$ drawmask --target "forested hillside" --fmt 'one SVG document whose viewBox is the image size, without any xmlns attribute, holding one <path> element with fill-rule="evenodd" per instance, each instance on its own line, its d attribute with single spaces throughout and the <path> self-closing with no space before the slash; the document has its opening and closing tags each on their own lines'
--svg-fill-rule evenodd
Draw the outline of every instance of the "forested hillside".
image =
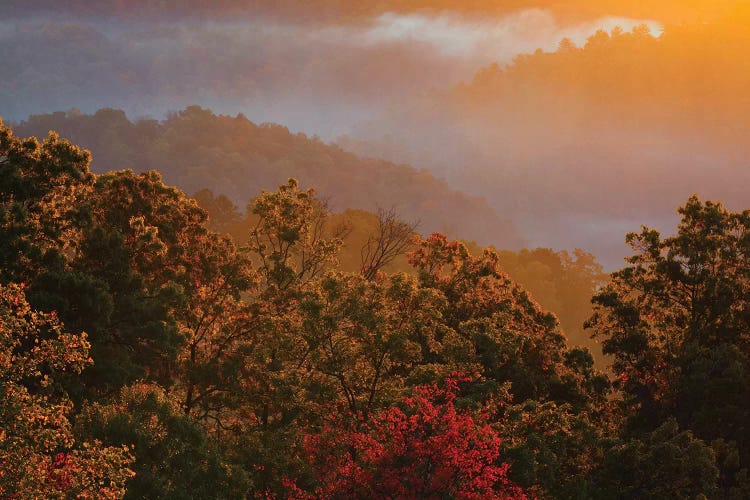
<svg viewBox="0 0 750 500">
<path fill-rule="evenodd" d="M 674 236 L 664 237 L 649 227 L 627 236 L 634 255 L 593 297 L 594 311 L 586 324 L 613 360 L 613 380 L 597 370 L 587 349 L 569 347 L 557 321 L 503 270 L 502 261 L 521 263 L 530 254 L 504 255 L 488 248 L 474 255 L 467 246 L 437 233 L 411 240 L 413 227 L 383 212 L 367 236 L 358 271 L 345 271 L 337 266 L 348 231 L 332 217 L 316 194 L 291 179 L 249 203 L 243 246 L 211 228 L 239 230 L 243 220 L 227 200 L 204 191 L 196 195 L 218 215 L 212 220 L 196 201 L 164 183 L 156 171 L 138 174 L 126 169 L 94 175 L 89 169 L 90 154 L 52 134 L 43 142 L 19 138 L 0 124 L 0 441 L 0 495 L 12 498 L 327 498 L 438 497 L 461 498 L 746 498 L 750 493 L 747 434 L 749 372 L 750 211 L 734 212 L 692 196 L 679 211 L 681 221 Z M 404 253 L 410 273 L 388 271 Z M 592 266 L 584 255 L 574 265 Z"/>
<path fill-rule="evenodd" d="M 191 107 L 171 115 L 163 121 L 147 120 L 130 121 L 122 111 L 102 110 L 91 116 L 72 112 L 33 116 L 14 128 L 19 136 L 46 135 L 51 129 L 91 150 L 94 155 L 93 170 L 101 172 L 114 168 L 130 168 L 136 171 L 158 169 L 167 181 L 190 193 L 206 188 L 229 197 L 233 202 L 242 206 L 263 189 L 271 189 L 291 176 L 315 187 L 321 197 L 327 200 L 331 209 L 339 211 L 354 207 L 376 212 L 378 207 L 395 209 L 405 220 L 419 221 L 420 230 L 428 234 L 437 231 L 501 248 L 517 249 L 523 246 L 523 240 L 509 220 L 493 211 L 484 199 L 470 196 L 455 190 L 425 171 L 380 160 L 360 158 L 339 148 L 303 134 L 292 134 L 283 126 L 271 124 L 256 125 L 241 115 L 233 117 L 217 115 L 198 107 Z"/>
<path fill-rule="evenodd" d="M 511 276 L 531 291 L 544 307 L 557 314 L 571 344 L 588 346 L 600 359 L 600 347 L 583 332 L 582 324 L 591 311 L 590 296 L 606 277 L 593 256 L 577 250 L 576 255 L 544 249 L 509 251 L 522 245 L 513 225 L 499 219 L 482 200 L 454 191 L 424 172 L 378 160 L 362 160 L 338 148 L 300 134 L 294 136 L 281 126 L 271 125 L 256 126 L 244 118 L 219 116 L 198 108 L 189 108 L 160 123 L 152 120 L 132 122 L 119 110 L 102 110 L 92 116 L 67 112 L 33 116 L 15 128 L 19 136 L 40 135 L 55 129 L 64 137 L 84 145 L 94 153 L 93 170 L 103 172 L 116 168 L 158 168 L 167 180 L 189 193 L 195 193 L 203 208 L 209 212 L 214 229 L 229 233 L 241 245 L 246 244 L 250 229 L 257 220 L 243 208 L 264 189 L 270 189 L 286 180 L 285 174 L 305 180 L 325 199 L 330 210 L 343 213 L 333 215 L 329 226 L 347 228 L 339 261 L 342 271 L 359 272 L 361 251 L 371 233 L 377 229 L 376 209 L 391 211 L 404 221 L 413 225 L 414 233 L 428 234 L 439 231 L 469 242 L 473 253 L 480 256 L 482 249 L 475 242 L 491 244 L 501 250 L 502 266 Z M 408 272 L 410 268 L 403 254 L 388 270 Z"/>
</svg>

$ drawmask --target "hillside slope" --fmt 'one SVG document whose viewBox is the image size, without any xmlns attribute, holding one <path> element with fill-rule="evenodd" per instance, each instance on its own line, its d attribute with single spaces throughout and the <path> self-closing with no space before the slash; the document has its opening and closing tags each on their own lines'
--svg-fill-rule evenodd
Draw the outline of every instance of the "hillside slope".
<svg viewBox="0 0 750 500">
<path fill-rule="evenodd" d="M 291 176 L 306 186 L 315 186 L 321 196 L 329 201 L 331 210 L 339 211 L 349 208 L 373 210 L 379 207 L 394 208 L 404 219 L 419 221 L 420 233 L 439 231 L 452 236 L 514 250 L 523 246 L 523 241 L 513 224 L 493 211 L 483 198 L 470 196 L 452 188 L 426 171 L 377 159 L 363 159 L 340 148 L 302 134 L 292 134 L 283 126 L 271 124 L 256 125 L 242 115 L 234 117 L 218 115 L 196 106 L 172 114 L 164 121 L 148 120 L 130 121 L 122 110 L 104 109 L 92 115 L 69 112 L 33 116 L 14 128 L 19 136 L 46 136 L 50 129 L 93 152 L 93 169 L 98 172 L 127 168 L 136 170 L 157 169 L 162 172 L 166 181 L 189 193 L 205 188 L 225 194 L 241 207 L 264 189 L 271 190 Z"/>
</svg>

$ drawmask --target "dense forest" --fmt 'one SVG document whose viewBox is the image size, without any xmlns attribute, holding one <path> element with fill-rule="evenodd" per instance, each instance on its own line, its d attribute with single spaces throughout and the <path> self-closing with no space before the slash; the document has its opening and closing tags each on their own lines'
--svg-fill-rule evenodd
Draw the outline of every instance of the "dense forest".
<svg viewBox="0 0 750 500">
<path fill-rule="evenodd" d="M 224 197 L 203 189 L 192 199 L 164 182 L 156 171 L 119 170 L 96 174 L 90 170 L 91 154 L 52 134 L 43 142 L 18 137 L 4 125 L 0 130 L 0 391 L 0 493 L 9 498 L 239 498 L 257 496 L 297 498 L 366 497 L 545 498 L 745 498 L 750 495 L 747 391 L 750 272 L 750 211 L 736 212 L 692 196 L 679 210 L 681 220 L 673 237 L 648 228 L 626 236 L 634 251 L 627 264 L 593 292 L 594 310 L 585 324 L 612 360 L 612 378 L 596 369 L 588 349 L 569 346 L 558 320 L 502 269 L 532 259 L 596 268 L 584 254 L 573 259 L 543 251 L 512 254 L 470 247 L 436 232 L 423 238 L 391 211 L 330 213 L 318 195 L 291 179 L 251 200 L 244 216 Z M 362 242 L 357 266 L 346 256 L 346 240 Z"/>
</svg>

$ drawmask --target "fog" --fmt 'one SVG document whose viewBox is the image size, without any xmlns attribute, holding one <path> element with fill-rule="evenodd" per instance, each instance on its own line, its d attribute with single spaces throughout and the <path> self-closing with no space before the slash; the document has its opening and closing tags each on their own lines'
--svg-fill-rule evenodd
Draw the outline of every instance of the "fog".
<svg viewBox="0 0 750 500">
<path fill-rule="evenodd" d="M 342 145 L 365 156 L 377 155 L 393 161 L 402 161 L 425 166 L 453 186 L 466 192 L 485 197 L 500 216 L 512 219 L 531 247 L 546 246 L 569 249 L 579 247 L 595 253 L 608 269 L 618 268 L 630 250 L 624 242 L 625 234 L 646 225 L 670 234 L 678 218 L 676 210 L 695 192 L 705 199 L 721 200 L 735 210 L 744 209 L 749 201 L 750 166 L 742 153 L 694 134 L 670 133 L 653 129 L 646 120 L 640 129 L 622 125 L 616 118 L 582 126 L 569 119 L 576 113 L 548 108 L 536 115 L 531 108 L 506 120 L 476 116 L 464 110 L 455 114 L 430 107 L 428 112 L 421 108 L 396 111 L 361 128 L 354 137 L 348 136 L 338 139 Z M 502 107 L 487 103 L 487 114 L 502 114 Z M 697 130 L 702 130 L 701 123 L 695 123 Z"/>
<path fill-rule="evenodd" d="M 8 120 L 20 120 L 31 114 L 76 108 L 89 113 L 104 106 L 124 109 L 130 116 L 159 116 L 195 103 L 223 113 L 243 113 L 256 122 L 274 122 L 327 139 L 350 132 L 352 127 L 379 114 L 381 110 L 433 88 L 449 87 L 471 76 L 478 68 L 493 62 L 508 62 L 519 53 L 554 48 L 564 36 L 581 42 L 599 27 L 632 26 L 638 21 L 610 18 L 573 25 L 558 23 L 550 12 L 534 9 L 492 19 L 458 15 L 384 14 L 365 22 L 310 25 L 246 16 L 237 20 L 217 19 L 114 18 L 30 15 L 0 23 L 0 52 L 5 66 L 0 82 L 0 113 Z"/>
<path fill-rule="evenodd" d="M 618 267 L 629 251 L 623 242 L 626 231 L 638 231 L 642 224 L 666 230 L 674 226 L 677 208 L 694 192 L 704 199 L 720 200 L 736 211 L 748 207 L 750 178 L 746 133 L 750 128 L 750 104 L 746 91 L 750 82 L 750 67 L 746 55 L 750 47 L 750 13 L 705 24 L 674 27 L 662 33 L 652 26 L 647 30 L 602 32 L 585 43 L 563 44 L 559 51 L 543 51 L 519 58 L 514 63 L 483 68 L 473 78 L 449 90 L 435 92 L 390 109 L 338 141 L 356 152 L 425 166 L 457 188 L 486 198 L 501 216 L 511 216 L 532 246 L 583 247 L 596 253 L 609 269 Z"/>
<path fill-rule="evenodd" d="M 592 250 L 611 269 L 625 256 L 624 233 L 645 224 L 667 229 L 674 224 L 676 207 L 695 191 L 705 198 L 723 199 L 734 208 L 742 208 L 750 178 L 738 136 L 724 137 L 726 130 L 744 130 L 747 123 L 737 118 L 720 135 L 723 114 L 712 122 L 713 108 L 731 114 L 732 104 L 719 101 L 725 93 L 729 101 L 747 86 L 744 77 L 676 92 L 673 98 L 663 93 L 685 81 L 702 80 L 710 59 L 688 63 L 676 56 L 670 79 L 662 78 L 663 64 L 645 56 L 637 42 L 614 70 L 605 51 L 587 65 L 568 65 L 565 55 L 551 56 L 565 37 L 580 48 L 596 31 L 629 30 L 643 23 L 656 38 L 663 32 L 659 21 L 608 16 L 572 20 L 538 8 L 503 13 L 399 11 L 322 22 L 264 13 L 231 17 L 150 15 L 129 9 L 127 15 L 109 16 L 94 9 L 86 14 L 25 12 L 18 8 L 0 24 L 0 56 L 5 64 L 0 80 L 0 117 L 17 122 L 32 114 L 77 108 L 89 113 L 103 107 L 122 108 L 131 118 L 163 116 L 192 104 L 233 115 L 241 112 L 256 123 L 273 122 L 337 143 L 364 156 L 379 157 L 428 169 L 460 190 L 485 197 L 500 216 L 514 220 L 531 246 Z M 608 73 L 621 72 L 622 87 L 639 89 L 636 97 L 609 92 Z M 532 63 L 512 64 L 520 54 L 538 54 Z M 728 69 L 737 61 L 721 56 Z M 712 57 L 709 49 L 693 57 Z M 698 105 L 705 93 L 715 96 Z M 578 75 L 582 67 L 592 75 Z"/>
</svg>

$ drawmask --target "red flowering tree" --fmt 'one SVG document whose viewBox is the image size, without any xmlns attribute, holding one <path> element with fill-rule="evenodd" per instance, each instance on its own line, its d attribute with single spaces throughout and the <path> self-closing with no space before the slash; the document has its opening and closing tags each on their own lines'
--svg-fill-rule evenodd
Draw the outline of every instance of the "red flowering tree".
<svg viewBox="0 0 750 500">
<path fill-rule="evenodd" d="M 411 395 L 402 399 L 399 404 L 371 415 L 369 420 L 331 417 L 319 433 L 306 435 L 305 452 L 319 485 L 312 494 L 289 483 L 292 498 L 340 497 L 381 498 L 433 498 L 492 499 L 527 498 L 521 490 L 507 479 L 508 465 L 499 461 L 500 439 L 488 423 L 489 415 L 461 409 L 456 406 L 458 379 L 447 379 L 443 388 L 436 385 L 416 387 Z"/>
</svg>

